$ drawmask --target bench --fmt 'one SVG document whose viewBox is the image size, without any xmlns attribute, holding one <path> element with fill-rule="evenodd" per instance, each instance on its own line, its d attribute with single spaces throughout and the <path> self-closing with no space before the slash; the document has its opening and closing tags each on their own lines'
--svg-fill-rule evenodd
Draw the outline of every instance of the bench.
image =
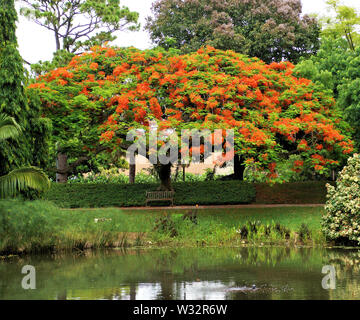
<svg viewBox="0 0 360 320">
<path fill-rule="evenodd" d="M 148 204 L 148 202 L 155 201 L 171 201 L 171 204 L 173 207 L 174 191 L 153 191 L 151 192 L 146 192 L 146 207 Z"/>
</svg>

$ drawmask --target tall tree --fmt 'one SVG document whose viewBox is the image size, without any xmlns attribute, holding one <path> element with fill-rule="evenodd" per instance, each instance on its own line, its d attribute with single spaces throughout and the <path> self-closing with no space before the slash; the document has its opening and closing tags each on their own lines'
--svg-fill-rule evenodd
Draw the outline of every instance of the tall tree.
<svg viewBox="0 0 360 320">
<path fill-rule="evenodd" d="M 360 25 L 360 15 L 356 11 L 354 7 L 347 6 L 342 4 L 339 0 L 328 0 L 327 3 L 328 7 L 335 15 L 330 17 L 326 17 L 322 18 L 323 25 L 322 36 L 327 37 L 334 39 L 338 39 L 342 37 L 346 39 L 348 46 L 350 50 L 354 51 L 356 47 L 360 44 L 360 36 L 357 30 Z"/>
<path fill-rule="evenodd" d="M 4 175 L 13 169 L 27 165 L 44 166 L 47 159 L 48 151 L 47 140 L 51 126 L 49 119 L 41 117 L 40 108 L 40 101 L 37 95 L 28 94 L 24 89 L 23 85 L 27 83 L 24 75 L 23 62 L 17 48 L 17 40 L 15 35 L 17 15 L 14 5 L 14 0 L 2 0 L 0 3 L 0 113 L 12 118 L 22 127 L 23 133 L 16 138 L 0 141 L 0 175 Z"/>
<path fill-rule="evenodd" d="M 28 5 L 21 9 L 21 14 L 29 18 L 39 25 L 53 32 L 56 46 L 56 51 L 62 49 L 72 53 L 76 52 L 81 48 L 88 48 L 94 45 L 103 43 L 107 41 L 111 41 L 115 39 L 113 33 L 117 31 L 130 30 L 136 30 L 139 28 L 138 21 L 139 13 L 130 11 L 128 7 L 120 6 L 120 0 L 21 0 Z"/>
<path fill-rule="evenodd" d="M 156 0 L 152 7 L 153 16 L 147 18 L 146 28 L 150 33 L 153 42 L 166 48 L 173 47 L 180 49 L 186 53 L 196 50 L 205 45 L 210 45 L 219 49 L 227 50 L 228 49 L 254 57 L 257 57 L 268 63 L 275 61 L 287 60 L 296 63 L 301 56 L 310 56 L 317 51 L 319 44 L 318 38 L 320 29 L 316 20 L 306 15 L 302 15 L 301 0 Z"/>
<path fill-rule="evenodd" d="M 321 45 L 317 54 L 301 61 L 296 67 L 295 71 L 297 75 L 311 79 L 331 91 L 337 102 L 338 107 L 343 110 L 346 119 L 354 129 L 354 140 L 357 147 L 360 147 L 360 71 L 360 62 L 359 58 L 360 52 L 360 35 L 359 31 L 360 21 L 360 16 L 354 8 L 343 5 L 339 0 L 330 0 L 326 2 L 334 15 L 328 18 L 323 18 L 323 30 L 321 34 Z"/>
<path fill-rule="evenodd" d="M 146 135 L 155 128 L 180 134 L 182 129 L 207 129 L 212 133 L 216 129 L 234 129 L 235 153 L 241 157 L 241 163 L 268 173 L 269 180 L 281 179 L 276 172 L 276 162 L 298 154 L 299 160 L 294 162 L 294 171 L 300 172 L 306 168 L 319 175 L 327 175 L 331 169 L 337 167 L 353 150 L 353 143 L 349 138 L 349 128 L 336 108 L 333 98 L 308 79 L 294 77 L 292 64 L 288 62 L 266 64 L 258 59 L 249 57 L 230 51 L 217 50 L 211 47 L 203 48 L 194 53 L 183 55 L 173 55 L 160 49 L 141 51 L 133 48 L 127 49 L 96 47 L 91 52 L 75 58 L 68 66 L 53 71 L 41 77 L 31 86 L 41 96 L 46 114 L 53 118 L 57 139 L 63 143 L 73 144 L 73 151 L 80 150 L 88 157 L 95 156 L 101 148 L 106 154 L 117 153 L 134 142 L 125 141 L 128 131 L 134 128 Z M 158 163 L 157 167 L 163 189 L 170 189 L 170 165 Z M 146 156 L 150 159 L 152 151 L 164 151 L 160 148 L 165 142 L 159 139 L 157 148 L 146 147 Z M 181 144 L 181 153 L 188 148 L 190 153 L 196 151 L 191 144 Z M 215 143 L 223 148 L 228 141 L 221 137 Z M 203 139 L 216 139 L 212 134 Z"/>
</svg>

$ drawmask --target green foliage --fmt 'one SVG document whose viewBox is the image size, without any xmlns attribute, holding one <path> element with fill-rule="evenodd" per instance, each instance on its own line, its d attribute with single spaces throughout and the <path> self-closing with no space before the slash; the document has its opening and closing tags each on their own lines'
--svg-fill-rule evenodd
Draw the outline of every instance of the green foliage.
<svg viewBox="0 0 360 320">
<path fill-rule="evenodd" d="M 300 227 L 298 232 L 299 236 L 299 239 L 304 242 L 305 241 L 311 238 L 311 233 L 308 226 L 304 223 L 302 223 Z"/>
<path fill-rule="evenodd" d="M 0 253 L 18 253 L 51 252 L 55 250 L 65 250 L 84 249 L 86 245 L 93 248 L 113 246 L 125 246 L 131 244 L 128 233 L 140 232 L 139 236 L 143 235 L 143 231 L 150 231 L 153 220 L 150 220 L 146 215 L 142 215 L 140 218 L 135 215 L 128 215 L 119 211 L 105 212 L 101 212 L 94 210 L 85 213 L 82 211 L 69 211 L 61 210 L 50 202 L 38 201 L 0 200 Z"/>
<path fill-rule="evenodd" d="M 316 208 L 265 208 L 259 209 L 249 208 L 227 209 L 197 209 L 197 224 L 183 217 L 184 211 L 169 210 L 166 214 L 173 223 L 165 222 L 174 227 L 177 233 L 177 237 L 172 237 L 169 231 L 153 230 L 156 225 L 155 221 L 164 218 L 164 213 L 157 209 L 151 210 L 142 210 L 96 209 L 60 210 L 51 203 L 42 201 L 33 201 L 1 200 L 0 205 L 0 254 L 8 253 L 68 250 L 90 248 L 135 245 L 141 243 L 159 245 L 185 246 L 220 245 L 239 245 L 244 240 L 256 243 L 268 241 L 275 243 L 288 243 L 289 239 L 275 230 L 278 223 L 282 229 L 291 229 L 290 243 L 294 238 L 292 233 L 299 228 L 302 223 L 309 225 L 313 238 L 319 230 L 322 209 Z M 237 231 L 243 226 L 247 226 L 257 220 L 257 232 L 243 239 Z"/>
<path fill-rule="evenodd" d="M 69 177 L 68 183 L 92 183 L 101 184 L 105 183 L 116 184 L 120 184 L 129 183 L 129 175 L 119 172 L 119 168 L 113 167 L 107 169 L 100 167 L 98 173 L 92 172 L 85 174 L 79 174 Z M 178 174 L 178 176 L 173 175 L 172 178 L 174 182 L 197 182 L 220 179 L 222 177 L 214 174 L 213 170 L 209 169 L 203 174 L 185 173 L 185 181 L 183 181 L 183 174 Z M 152 172 L 152 168 L 151 170 L 142 171 L 136 174 L 135 182 L 139 184 L 159 183 L 159 179 L 157 173 Z"/>
<path fill-rule="evenodd" d="M 8 174 L 0 177 L 0 198 L 7 197 L 11 197 L 17 195 L 19 191 L 22 192 L 27 192 L 29 188 L 40 192 L 48 190 L 50 186 L 50 182 L 45 174 L 40 169 L 33 167 L 24 167 L 26 168 L 16 169 L 12 171 Z M 8 139 L 17 137 L 21 133 L 21 129 L 14 119 L 5 115 L 0 114 L 0 141 Z"/>
<path fill-rule="evenodd" d="M 320 85 L 325 89 L 331 90 L 335 98 L 337 98 L 339 94 L 338 86 L 344 81 L 344 74 L 347 70 L 349 61 L 348 60 L 354 58 L 354 53 L 347 49 L 346 39 L 341 38 L 333 39 L 325 37 L 321 39 L 321 45 L 316 55 L 313 56 L 306 60 L 302 60 L 296 67 L 294 71 L 298 76 L 310 79 Z"/>
<path fill-rule="evenodd" d="M 297 0 L 293 1 L 273 0 L 229 1 L 209 0 L 159 0 L 154 2 L 152 9 L 153 17 L 148 17 L 146 28 L 150 33 L 152 40 L 157 44 L 165 48 L 177 48 L 186 53 L 196 50 L 205 45 L 210 45 L 219 49 L 231 50 L 261 59 L 266 62 L 286 60 L 297 62 L 302 55 L 308 57 L 316 52 L 319 46 L 319 26 L 315 19 L 301 13 L 301 2 Z"/>
<path fill-rule="evenodd" d="M 353 157 L 348 159 L 348 163 L 341 172 L 336 182 L 336 186 L 328 185 L 328 199 L 325 208 L 326 212 L 323 216 L 322 223 L 322 228 L 324 233 L 328 239 L 338 242 L 353 242 L 360 243 L 360 155 L 356 154 Z"/>
<path fill-rule="evenodd" d="M 156 218 L 155 225 L 153 231 L 157 231 L 158 232 L 167 234 L 171 237 L 176 237 L 178 234 L 175 223 L 172 218 L 171 215 L 167 214 L 165 214 L 157 219 Z"/>
<path fill-rule="evenodd" d="M 56 44 L 56 50 L 62 49 L 72 53 L 89 48 L 95 45 L 100 45 L 106 42 L 116 39 L 112 33 L 123 30 L 139 30 L 138 19 L 139 13 L 130 11 L 128 7 L 120 6 L 120 0 L 23 0 L 28 6 L 21 8 L 21 14 L 54 33 Z"/>
<path fill-rule="evenodd" d="M 250 220 L 245 222 L 245 224 L 239 227 L 236 232 L 240 237 L 241 239 L 246 240 L 252 241 L 257 240 L 267 241 L 282 240 L 290 240 L 291 230 L 287 227 L 273 221 L 270 223 L 264 223 L 263 221 L 255 220 Z"/>
<path fill-rule="evenodd" d="M 273 229 L 274 229 L 274 231 L 278 233 L 281 237 L 285 239 L 289 239 L 290 237 L 290 230 L 284 226 L 283 227 L 280 223 L 276 223 Z M 271 228 L 270 227 L 269 233 L 271 232 Z M 268 227 L 267 229 L 269 229 Z"/>
<path fill-rule="evenodd" d="M 50 61 L 40 61 L 36 63 L 31 65 L 31 69 L 34 74 L 38 76 L 44 74 L 60 67 L 63 67 L 68 64 L 75 55 L 75 54 L 69 52 L 63 49 L 56 51 L 53 55 L 53 59 Z"/>
<path fill-rule="evenodd" d="M 145 197 L 146 191 L 157 191 L 158 184 L 88 184 L 53 184 L 51 188 L 45 195 L 45 199 L 53 201 L 58 205 L 62 207 L 72 208 L 103 207 L 119 207 L 142 206 L 145 204 Z M 178 183 L 174 184 L 175 195 L 174 204 L 178 205 L 209 204 L 232 204 L 251 203 L 255 198 L 255 190 L 253 186 L 243 182 L 237 181 L 208 181 L 204 182 Z"/>
<path fill-rule="evenodd" d="M 304 182 L 277 184 L 273 185 L 265 184 L 252 184 L 236 181 L 216 181 L 174 183 L 175 193 L 175 205 L 215 204 L 237 204 L 246 203 L 269 204 L 323 204 L 326 200 L 326 182 Z M 61 207 L 74 208 L 82 207 L 143 206 L 145 202 L 145 195 L 146 191 L 156 191 L 159 186 L 155 182 L 151 184 L 145 183 L 137 183 L 133 185 L 127 184 L 83 183 L 69 184 L 53 184 L 50 190 L 45 194 L 45 198 L 54 202 Z M 255 188 L 256 190 L 256 200 L 255 197 Z"/>
<path fill-rule="evenodd" d="M 314 172 L 311 168 L 303 166 L 301 173 L 295 171 L 294 168 L 296 167 L 295 162 L 297 161 L 301 161 L 301 157 L 297 155 L 292 155 L 287 159 L 277 162 L 276 171 L 279 180 L 283 183 L 306 181 L 314 179 Z M 244 173 L 244 180 L 248 182 L 255 183 L 263 183 L 267 182 L 267 173 L 262 171 L 256 170 L 255 166 L 247 166 Z M 323 175 L 318 178 L 325 179 Z"/>
<path fill-rule="evenodd" d="M 22 128 L 22 134 L 13 139 L 4 140 L 0 142 L 0 176 L 3 175 L 16 168 L 30 165 L 37 166 L 41 166 L 47 162 L 48 153 L 47 142 L 51 126 L 47 119 L 41 118 L 40 105 L 40 101 L 38 95 L 26 92 L 23 87 L 26 82 L 23 66 L 23 61 L 17 49 L 17 42 L 15 32 L 17 16 L 13 0 L 5 0 L 0 3 L 0 113 L 7 117 L 13 118 L 17 124 Z"/>
<path fill-rule="evenodd" d="M 50 182 L 46 175 L 45 175 L 43 171 L 35 167 L 23 167 L 25 168 L 16 169 L 12 171 L 8 174 L 0 177 L 0 198 L 16 196 L 18 192 L 25 191 L 29 188 L 40 192 L 47 191 L 50 187 Z M 21 132 L 20 126 L 16 123 L 14 119 L 0 113 L 0 141 L 8 139 L 17 137 Z"/>
<path fill-rule="evenodd" d="M 359 45 L 360 41 L 360 36 L 357 31 L 360 24 L 360 15 L 357 13 L 355 8 L 347 6 L 341 4 L 340 0 L 328 0 L 327 3 L 330 10 L 335 13 L 335 16 L 322 18 L 323 25 L 322 36 L 327 37 L 334 39 L 345 38 L 347 42 L 349 50 L 354 50 Z"/>
<path fill-rule="evenodd" d="M 360 95 L 359 86 L 360 70 L 359 72 L 360 61 L 359 57 L 360 51 L 359 45 L 360 41 L 359 27 L 360 23 L 360 16 L 354 8 L 348 7 L 340 4 L 339 0 L 330 0 L 328 3 L 330 7 L 335 13 L 335 17 L 323 19 L 324 29 L 322 33 L 321 44 L 318 53 L 307 60 L 303 60 L 296 66 L 295 71 L 299 76 L 308 78 L 332 92 L 334 97 L 337 101 L 338 108 L 344 111 L 345 118 L 354 129 L 354 139 L 357 148 L 359 148 L 360 134 Z"/>
<path fill-rule="evenodd" d="M 26 190 L 24 189 L 28 188 L 34 189 L 40 192 L 46 192 L 50 187 L 50 182 L 48 178 L 42 170 L 38 168 L 34 167 L 23 167 L 25 168 L 16 169 L 12 171 L 8 174 L 0 177 L 0 198 L 11 197 L 17 195 L 19 191 Z"/>
<path fill-rule="evenodd" d="M 54 234 L 57 222 L 55 215 L 60 210 L 50 203 L 38 201 L 32 202 L 28 201 L 24 202 L 16 200 L 0 200 L 0 252 L 8 252 L 13 253 L 18 252 L 20 248 L 28 250 L 36 250 L 36 248 L 51 249 L 54 245 L 55 241 Z"/>
<path fill-rule="evenodd" d="M 21 133 L 21 129 L 20 127 L 13 118 L 8 116 L 4 114 L 0 114 L 0 141 L 5 140 L 11 138 L 15 138 Z"/>
<path fill-rule="evenodd" d="M 359 140 L 360 142 L 360 91 L 359 87 L 360 83 L 360 46 L 352 54 L 348 54 L 346 59 L 344 62 L 347 67 L 341 71 L 340 75 L 342 78 L 338 85 L 338 91 L 339 93 L 337 102 L 339 107 L 343 109 L 347 120 L 352 126 L 355 130 L 354 139 L 358 148 L 360 147 Z"/>
<path fill-rule="evenodd" d="M 255 188 L 249 184 L 239 181 L 206 181 L 202 182 L 180 183 L 174 183 L 175 196 L 174 201 L 175 204 L 191 205 L 198 204 L 232 204 L 251 203 L 255 198 Z"/>
</svg>

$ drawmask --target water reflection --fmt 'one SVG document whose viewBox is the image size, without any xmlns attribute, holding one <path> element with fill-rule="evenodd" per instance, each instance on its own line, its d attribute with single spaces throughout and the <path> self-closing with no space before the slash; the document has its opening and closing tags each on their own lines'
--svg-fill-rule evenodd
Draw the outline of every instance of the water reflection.
<svg viewBox="0 0 360 320">
<path fill-rule="evenodd" d="M 293 248 L 276 247 L 244 248 L 160 249 L 138 250 L 87 251 L 81 254 L 45 256 L 33 256 L 18 258 L 0 262 L 0 299 L 122 299 L 129 300 L 178 299 L 185 300 L 204 299 L 208 300 L 241 299 L 360 299 L 360 277 L 359 272 L 360 252 L 356 250 Z M 21 285 L 21 267 L 27 264 L 35 266 L 37 290 L 22 290 Z M 336 290 L 323 290 L 321 283 L 324 276 L 321 272 L 323 265 L 333 265 L 336 270 Z"/>
</svg>

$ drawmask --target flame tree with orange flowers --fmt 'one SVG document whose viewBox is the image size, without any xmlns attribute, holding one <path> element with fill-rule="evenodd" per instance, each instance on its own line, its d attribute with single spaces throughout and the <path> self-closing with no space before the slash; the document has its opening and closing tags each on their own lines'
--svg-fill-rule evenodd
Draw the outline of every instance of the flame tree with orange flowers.
<svg viewBox="0 0 360 320">
<path fill-rule="evenodd" d="M 320 90 L 310 80 L 294 77 L 293 72 L 294 66 L 288 62 L 266 64 L 260 60 L 229 51 L 223 51 L 208 47 L 187 55 L 176 55 L 160 49 L 141 51 L 134 48 L 122 49 L 118 48 L 94 47 L 90 52 L 77 56 L 66 66 L 39 77 L 31 86 L 41 97 L 44 113 L 52 119 L 55 133 L 53 141 L 63 145 L 68 155 L 80 159 L 90 159 L 100 152 L 110 156 L 127 146 L 126 135 L 130 129 L 139 128 L 149 132 L 149 121 L 156 121 L 159 129 L 174 128 L 180 135 L 181 129 L 235 129 L 235 178 L 242 179 L 244 166 L 250 166 L 267 173 L 269 181 L 279 181 L 275 163 L 294 154 L 301 160 L 295 161 L 293 171 L 300 172 L 306 167 L 321 175 L 328 175 L 330 170 L 340 165 L 353 151 L 353 143 L 350 139 L 350 130 L 337 109 L 333 98 Z M 171 189 L 169 168 L 162 167 L 162 189 Z"/>
</svg>

